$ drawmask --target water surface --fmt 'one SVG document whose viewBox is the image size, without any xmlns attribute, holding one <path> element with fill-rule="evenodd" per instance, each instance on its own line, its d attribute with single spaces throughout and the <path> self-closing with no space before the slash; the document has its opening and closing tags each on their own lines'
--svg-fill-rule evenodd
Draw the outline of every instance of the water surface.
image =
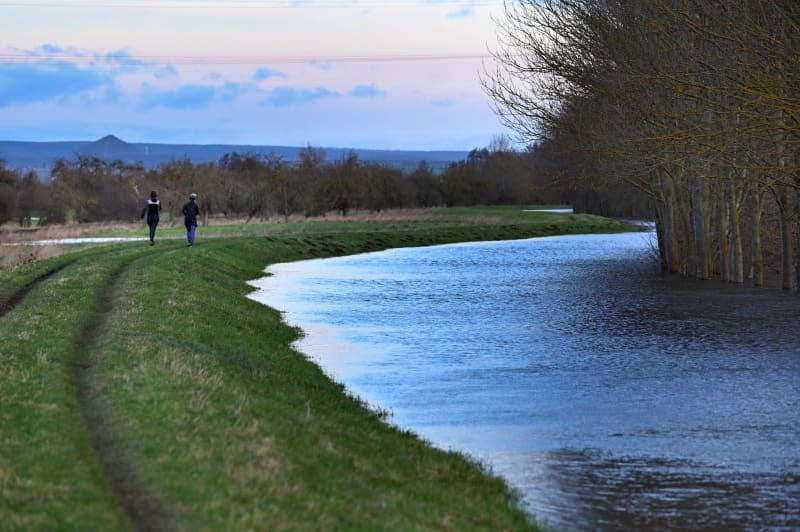
<svg viewBox="0 0 800 532">
<path fill-rule="evenodd" d="M 793 295 L 663 277 L 655 273 L 650 235 L 638 234 L 571 236 L 408 249 L 271 266 L 252 297 L 285 312 L 287 321 L 308 333 L 297 346 L 356 394 L 393 413 L 392 421 L 441 447 L 462 450 L 485 462 L 521 492 L 526 509 L 541 520 L 565 530 L 684 528 L 800 528 L 800 298 Z"/>
<path fill-rule="evenodd" d="M 33 245 L 37 246 L 58 245 L 84 244 L 89 243 L 111 243 L 135 241 L 144 241 L 150 239 L 146 237 L 76 237 L 74 238 L 66 238 L 39 240 L 29 240 L 18 243 L 6 244 L 9 245 Z"/>
</svg>

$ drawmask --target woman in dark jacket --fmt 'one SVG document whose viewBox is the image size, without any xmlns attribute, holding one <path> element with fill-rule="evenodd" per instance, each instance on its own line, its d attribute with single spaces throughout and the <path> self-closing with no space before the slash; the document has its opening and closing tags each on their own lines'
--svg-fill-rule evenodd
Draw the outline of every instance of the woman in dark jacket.
<svg viewBox="0 0 800 532">
<path fill-rule="evenodd" d="M 151 191 L 150 196 L 141 214 L 141 218 L 147 217 L 147 223 L 149 227 L 150 245 L 154 245 L 154 238 L 159 219 L 159 213 L 161 209 L 161 204 L 157 197 L 157 193 L 155 191 Z"/>
<path fill-rule="evenodd" d="M 199 208 L 195 201 L 197 197 L 197 193 L 190 193 L 189 200 L 183 207 L 182 212 L 184 216 L 184 224 L 187 230 L 187 236 L 188 246 L 193 246 L 195 239 L 195 235 L 197 224 L 197 217 L 199 214 Z"/>
</svg>

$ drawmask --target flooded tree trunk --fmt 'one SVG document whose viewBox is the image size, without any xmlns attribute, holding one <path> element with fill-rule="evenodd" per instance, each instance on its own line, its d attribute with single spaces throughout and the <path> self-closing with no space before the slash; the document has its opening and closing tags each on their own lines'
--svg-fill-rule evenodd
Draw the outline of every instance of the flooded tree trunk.
<svg viewBox="0 0 800 532">
<path fill-rule="evenodd" d="M 795 217 L 794 223 L 795 227 L 795 288 L 798 294 L 800 294 L 800 175 L 794 175 L 795 191 L 794 197 Z"/>
<path fill-rule="evenodd" d="M 763 209 L 763 200 L 764 192 L 755 184 L 752 188 L 752 193 L 751 197 L 753 204 L 753 220 L 751 237 L 752 271 L 752 277 L 754 282 L 754 286 L 761 287 L 764 285 L 764 265 L 761 238 L 761 220 Z"/>
<path fill-rule="evenodd" d="M 707 175 L 701 175 L 693 180 L 691 201 L 692 205 L 692 226 L 694 230 L 696 277 L 706 280 L 711 278 L 713 273 L 712 254 L 712 241 L 709 229 L 710 213 L 711 209 L 709 185 Z"/>
<path fill-rule="evenodd" d="M 744 282 L 744 263 L 743 242 L 741 224 L 741 208 L 742 204 L 741 197 L 740 186 L 736 180 L 732 180 L 728 198 L 730 205 L 731 223 L 732 245 L 733 247 L 730 266 L 732 275 L 731 281 L 740 284 Z"/>
<path fill-rule="evenodd" d="M 791 201 L 790 188 L 786 185 L 778 185 L 778 202 L 780 213 L 780 224 L 782 251 L 782 289 L 789 291 L 793 289 L 795 285 L 794 280 L 794 260 L 793 247 L 794 243 L 792 217 L 793 211 Z"/>
<path fill-rule="evenodd" d="M 659 254 L 662 273 L 679 273 L 681 264 L 679 243 L 677 238 L 678 232 L 678 220 L 675 215 L 676 209 L 676 198 L 673 178 L 667 171 L 659 170 L 656 180 L 661 186 L 657 189 L 662 191 L 658 200 L 656 224 L 659 248 Z"/>
<path fill-rule="evenodd" d="M 775 149 L 777 157 L 778 175 L 778 183 L 773 186 L 772 190 L 779 208 L 780 218 L 781 248 L 781 267 L 782 289 L 788 291 L 793 289 L 794 269 L 792 222 L 791 220 L 793 212 L 789 184 L 789 179 L 786 169 L 787 165 L 786 136 L 782 128 L 787 123 L 783 112 L 779 110 L 776 115 Z"/>
<path fill-rule="evenodd" d="M 655 223 L 660 269 L 662 273 L 668 273 L 670 260 L 668 247 L 666 243 L 668 230 L 667 231 L 668 222 L 666 219 L 666 204 L 663 200 L 658 202 L 655 211 Z"/>
<path fill-rule="evenodd" d="M 719 261 L 722 282 L 731 282 L 730 259 L 731 242 L 730 239 L 730 227 L 731 207 L 728 201 L 728 191 L 732 187 L 730 183 L 722 186 L 721 194 L 717 195 L 720 206 L 719 215 L 720 263 Z"/>
<path fill-rule="evenodd" d="M 679 206 L 679 210 L 682 220 L 682 227 L 681 227 L 683 238 L 681 242 L 681 250 L 682 273 L 688 276 L 696 274 L 696 262 L 695 244 L 691 198 L 691 194 L 687 187 L 680 187 L 676 190 L 680 195 Z"/>
<path fill-rule="evenodd" d="M 715 243 L 714 239 L 713 226 L 712 222 L 715 216 L 716 202 L 712 202 L 712 197 L 708 182 L 706 182 L 704 199 L 705 199 L 704 209 L 705 213 L 704 227 L 705 231 L 704 238 L 704 249 L 703 249 L 705 265 L 704 279 L 712 279 L 715 273 L 714 252 Z"/>
<path fill-rule="evenodd" d="M 666 243 L 669 249 L 669 260 L 668 265 L 670 273 L 680 273 L 680 250 L 677 236 L 678 234 L 676 210 L 676 198 L 675 187 L 671 176 L 667 176 L 668 183 L 666 213 L 670 222 Z"/>
<path fill-rule="evenodd" d="M 731 252 L 728 266 L 730 275 L 728 281 L 740 284 L 744 283 L 744 263 L 741 221 L 741 213 L 744 192 L 746 185 L 747 169 L 740 170 L 736 169 L 740 154 L 740 140 L 739 132 L 741 124 L 741 117 L 738 111 L 733 121 L 729 123 L 729 134 L 734 139 L 733 146 L 733 156 L 732 167 L 729 171 L 728 180 L 728 185 L 725 190 L 727 195 L 723 192 L 721 201 L 728 205 L 727 209 L 730 214 L 730 228 Z"/>
</svg>

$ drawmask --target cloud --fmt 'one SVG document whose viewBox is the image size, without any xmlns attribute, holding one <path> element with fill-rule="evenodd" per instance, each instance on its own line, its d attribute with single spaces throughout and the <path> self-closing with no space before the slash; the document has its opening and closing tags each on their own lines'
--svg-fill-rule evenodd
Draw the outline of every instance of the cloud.
<svg viewBox="0 0 800 532">
<path fill-rule="evenodd" d="M 346 94 L 349 96 L 363 98 L 379 98 L 387 96 L 389 94 L 387 92 L 376 87 L 375 83 L 368 85 L 359 85 L 355 87 Z"/>
<path fill-rule="evenodd" d="M 227 82 L 221 85 L 203 84 L 187 84 L 171 90 L 158 90 L 147 84 L 143 86 L 142 102 L 145 108 L 164 107 L 170 109 L 184 110 L 189 109 L 202 109 L 207 108 L 216 102 L 229 103 L 234 102 L 249 92 L 259 90 L 253 83 L 241 83 Z"/>
<path fill-rule="evenodd" d="M 330 90 L 326 88 L 318 87 L 314 89 L 301 89 L 289 87 L 279 87 L 269 91 L 267 98 L 261 103 L 276 107 L 283 107 L 295 105 L 302 105 L 310 103 L 320 99 L 340 96 L 340 93 Z"/>
<path fill-rule="evenodd" d="M 122 49 L 105 54 L 102 58 L 107 62 L 113 64 L 115 63 L 124 66 L 148 66 L 145 62 L 134 58 L 127 50 Z"/>
<path fill-rule="evenodd" d="M 322 71 L 327 72 L 331 70 L 332 68 L 332 64 L 328 62 L 321 62 L 314 60 L 308 62 L 309 65 L 318 69 Z"/>
<path fill-rule="evenodd" d="M 53 55 L 63 53 L 66 51 L 64 49 L 58 46 L 51 44 L 43 44 L 37 49 L 46 55 Z"/>
<path fill-rule="evenodd" d="M 160 91 L 154 91 L 149 86 L 145 86 L 144 103 L 146 107 L 156 107 L 160 106 L 172 109 L 197 109 L 207 107 L 214 99 L 217 92 L 217 87 L 210 85 L 188 84 L 180 87 L 174 90 Z"/>
<path fill-rule="evenodd" d="M 155 70 L 154 73 L 155 78 L 160 80 L 168 78 L 177 76 L 177 72 L 176 68 L 172 65 L 168 64 Z"/>
<path fill-rule="evenodd" d="M 80 68 L 74 64 L 64 61 L 53 62 L 10 64 L 0 64 L 0 107 L 5 107 L 17 103 L 25 103 L 44 102 L 62 98 L 72 97 L 101 88 L 109 88 L 115 85 L 112 77 L 97 70 Z"/>
<path fill-rule="evenodd" d="M 34 49 L 13 49 L 28 57 L 47 57 L 60 56 L 81 57 L 85 57 L 90 54 L 78 50 L 74 48 L 66 48 L 50 43 L 46 43 Z"/>
<path fill-rule="evenodd" d="M 438 107 L 451 107 L 455 105 L 455 102 L 451 99 L 437 99 L 431 101 L 431 104 Z"/>
<path fill-rule="evenodd" d="M 470 7 L 465 7 L 454 11 L 450 12 L 445 16 L 449 19 L 452 19 L 469 17 L 474 15 L 474 10 Z"/>
<path fill-rule="evenodd" d="M 105 103 L 114 104 L 121 104 L 125 102 L 126 96 L 116 85 L 106 87 L 104 93 L 101 100 Z"/>
<path fill-rule="evenodd" d="M 252 90 L 257 90 L 257 87 L 251 83 L 242 83 L 226 82 L 217 90 L 217 94 L 220 100 L 226 103 L 232 102 Z"/>
<path fill-rule="evenodd" d="M 35 64 L 44 65 L 48 63 L 53 64 L 71 64 L 78 68 L 91 69 L 102 68 L 112 75 L 135 72 L 150 69 L 154 69 L 160 65 L 137 59 L 125 48 L 107 52 L 95 52 L 69 47 L 65 47 L 50 43 L 46 43 L 36 48 L 30 49 L 13 49 L 26 57 L 35 60 Z M 165 67 L 175 70 L 170 64 Z"/>
<path fill-rule="evenodd" d="M 287 78 L 287 74 L 283 72 L 270 69 L 265 67 L 261 67 L 256 70 L 251 79 L 254 81 L 262 81 L 269 78 L 273 77 L 280 78 Z"/>
</svg>

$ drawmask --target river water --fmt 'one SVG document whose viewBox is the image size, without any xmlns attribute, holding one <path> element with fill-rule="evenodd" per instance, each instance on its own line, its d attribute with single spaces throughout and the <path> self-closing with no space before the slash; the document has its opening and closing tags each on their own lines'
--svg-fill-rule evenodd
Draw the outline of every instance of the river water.
<svg viewBox="0 0 800 532">
<path fill-rule="evenodd" d="M 287 321 L 308 333 L 297 345 L 332 376 L 373 405 L 393 412 L 390 422 L 412 430 L 439 447 L 463 451 L 482 461 L 520 492 L 524 507 L 538 520 L 561 530 L 726 529 L 800 529 L 800 299 L 795 295 L 658 276 L 652 256 L 651 234 L 630 233 L 614 235 L 588 235 L 404 249 L 347 257 L 274 265 L 266 270 L 273 275 L 257 281 L 252 298 L 284 311 Z"/>
</svg>

